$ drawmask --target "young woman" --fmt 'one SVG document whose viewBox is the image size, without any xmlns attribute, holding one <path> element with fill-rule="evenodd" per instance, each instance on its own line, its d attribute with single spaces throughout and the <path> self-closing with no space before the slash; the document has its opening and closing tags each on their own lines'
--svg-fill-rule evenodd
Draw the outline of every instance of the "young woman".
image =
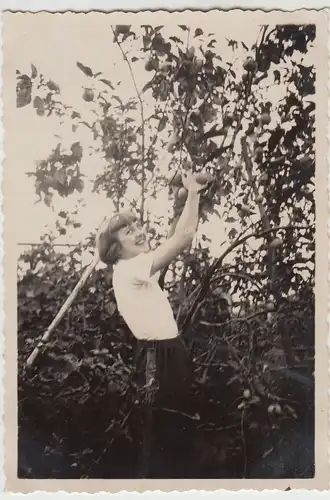
<svg viewBox="0 0 330 500">
<path fill-rule="evenodd" d="M 157 383 L 170 393 L 174 393 L 191 378 L 189 354 L 180 336 L 170 303 L 165 292 L 161 288 L 158 283 L 160 271 L 169 264 L 186 248 L 191 245 L 197 229 L 200 196 L 199 192 L 207 186 L 197 182 L 196 176 L 190 173 L 185 173 L 182 177 L 183 184 L 188 193 L 184 208 L 178 221 L 173 235 L 154 250 L 149 249 L 146 231 L 133 214 L 121 213 L 112 217 L 98 236 L 97 243 L 100 259 L 105 263 L 113 267 L 113 287 L 118 309 L 133 335 L 137 339 L 140 353 L 138 367 L 142 374 L 144 370 L 148 351 L 152 349 L 155 353 L 155 362 L 156 366 L 155 377 Z"/>
</svg>

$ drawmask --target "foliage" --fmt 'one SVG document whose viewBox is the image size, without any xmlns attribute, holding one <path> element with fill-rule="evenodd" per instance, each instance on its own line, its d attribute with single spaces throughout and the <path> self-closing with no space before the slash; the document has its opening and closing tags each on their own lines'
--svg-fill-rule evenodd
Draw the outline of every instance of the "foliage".
<svg viewBox="0 0 330 500">
<path fill-rule="evenodd" d="M 61 101 L 59 85 L 45 78 L 34 65 L 30 76 L 17 73 L 17 106 L 32 105 L 41 118 L 52 113 L 70 122 L 75 132 L 82 126 L 90 131 L 92 148 L 105 159 L 104 171 L 94 179 L 94 191 L 106 193 L 117 209 L 129 204 L 149 226 L 152 246 L 164 237 L 165 227 L 148 209 L 148 200 L 167 188 L 170 203 L 174 200 L 167 183 L 181 166 L 211 172 L 216 180 L 202 197 L 201 220 L 224 224 L 228 240 L 216 259 L 210 254 L 205 234 L 166 270 L 165 284 L 182 332 L 194 350 L 194 367 L 198 384 L 194 387 L 193 412 L 176 412 L 182 426 L 190 427 L 185 462 L 191 464 L 190 475 L 219 477 L 219 470 L 233 478 L 252 473 L 252 465 L 278 447 L 286 434 L 296 430 L 313 412 L 315 209 L 314 203 L 315 143 L 314 67 L 304 65 L 304 57 L 315 37 L 315 26 L 291 26 L 263 27 L 259 38 L 253 48 L 234 40 L 227 40 L 233 56 L 231 61 L 223 60 L 216 35 L 180 26 L 181 36 L 165 36 L 163 27 L 144 26 L 139 30 L 129 26 L 113 26 L 113 40 L 127 65 L 137 95 L 125 101 L 121 96 L 121 86 L 78 60 L 77 67 L 88 79 L 82 97 L 94 118 L 89 120 Z M 136 453 L 135 423 L 142 403 L 140 390 L 132 379 L 134 343 L 116 308 L 111 287 L 111 276 L 104 271 L 95 272 L 50 343 L 35 372 L 26 372 L 25 361 L 41 332 L 49 324 L 80 277 L 80 252 L 93 251 L 93 234 L 89 240 L 66 255 L 55 252 L 52 236 L 47 236 L 39 247 L 20 256 L 28 270 L 20 274 L 18 286 L 18 326 L 20 423 L 24 430 L 36 418 L 35 435 L 44 414 L 50 427 L 60 441 L 49 446 L 52 457 L 64 446 L 73 454 L 66 473 L 69 478 L 109 474 L 106 465 L 117 449 Z M 67 197 L 74 191 L 85 192 L 80 166 L 86 152 L 78 140 L 67 151 L 60 145 L 35 167 L 36 193 L 51 207 L 53 191 Z M 64 212 L 59 218 L 59 234 L 75 225 L 74 219 Z M 287 89 L 280 101 L 270 101 L 268 91 L 275 84 Z M 146 76 L 142 91 L 137 86 L 134 67 L 143 64 Z M 163 172 L 159 166 L 163 149 L 170 154 L 169 169 Z M 127 199 L 130 181 L 140 188 L 136 199 Z M 162 426 L 172 425 L 164 407 L 159 417 Z M 146 95 L 152 100 L 152 111 L 144 104 Z M 256 437 L 263 433 L 264 442 L 256 447 Z M 136 474 L 133 463 L 127 466 L 127 474 Z M 134 44 L 136 54 L 132 57 L 127 46 Z M 198 426 L 192 416 L 196 413 L 201 417 Z M 179 214 L 174 205 L 173 218 Z"/>
</svg>

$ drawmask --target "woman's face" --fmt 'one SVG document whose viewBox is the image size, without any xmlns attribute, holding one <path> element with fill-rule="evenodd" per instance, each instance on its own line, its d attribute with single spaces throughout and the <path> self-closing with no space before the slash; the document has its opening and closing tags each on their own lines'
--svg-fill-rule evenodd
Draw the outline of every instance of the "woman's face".
<svg viewBox="0 0 330 500">
<path fill-rule="evenodd" d="M 121 258 L 126 259 L 131 258 L 141 253 L 149 250 L 146 233 L 142 225 L 137 221 L 135 221 L 130 224 L 119 230 L 117 234 L 118 235 L 118 239 L 121 245 Z"/>
</svg>

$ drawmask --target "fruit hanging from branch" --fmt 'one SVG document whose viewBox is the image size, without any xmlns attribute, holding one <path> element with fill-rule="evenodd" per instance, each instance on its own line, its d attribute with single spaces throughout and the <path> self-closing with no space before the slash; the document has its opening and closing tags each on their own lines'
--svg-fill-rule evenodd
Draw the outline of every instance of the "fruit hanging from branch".
<svg viewBox="0 0 330 500">
<path fill-rule="evenodd" d="M 264 174 L 263 172 L 260 178 L 260 183 L 264 184 L 267 183 L 269 177 L 267 173 L 268 172 L 264 172 Z"/>
<path fill-rule="evenodd" d="M 246 399 L 249 399 L 251 396 L 251 391 L 249 389 L 245 389 L 243 393 L 243 397 Z"/>
<path fill-rule="evenodd" d="M 150 72 L 156 70 L 158 66 L 157 60 L 152 58 L 150 58 L 145 64 L 145 70 Z"/>
<path fill-rule="evenodd" d="M 194 63 L 195 67 L 195 69 L 197 72 L 201 70 L 203 66 L 204 62 L 201 58 L 197 58 Z"/>
<path fill-rule="evenodd" d="M 277 237 L 273 239 L 269 245 L 270 248 L 279 248 L 281 247 L 283 242 L 282 241 L 280 238 Z"/>
<path fill-rule="evenodd" d="M 90 102 L 94 100 L 94 91 L 90 88 L 85 88 L 83 94 L 83 98 L 86 102 Z"/>
<path fill-rule="evenodd" d="M 202 185 L 205 185 L 205 187 L 212 182 L 213 182 L 214 179 L 212 175 L 208 173 L 200 173 L 196 175 L 196 182 Z"/>
<path fill-rule="evenodd" d="M 300 164 L 302 167 L 307 166 L 309 166 L 310 165 L 312 161 L 310 157 L 311 156 L 306 155 L 304 156 L 299 160 Z"/>
<path fill-rule="evenodd" d="M 268 301 L 266 307 L 267 311 L 270 312 L 274 312 L 275 310 L 275 305 L 273 301 Z"/>
<path fill-rule="evenodd" d="M 194 47 L 190 47 L 187 51 L 187 54 L 186 55 L 187 59 L 192 60 L 194 57 L 195 53 L 195 49 Z"/>
<path fill-rule="evenodd" d="M 248 205 L 243 203 L 244 204 L 239 205 L 238 208 L 238 213 L 241 218 L 244 218 L 248 216 L 253 215 L 253 213 L 251 209 Z"/>
<path fill-rule="evenodd" d="M 182 187 L 178 190 L 176 197 L 178 201 L 185 202 L 187 198 L 188 194 L 188 192 L 186 188 Z"/>
<path fill-rule="evenodd" d="M 256 71 L 257 67 L 257 63 L 256 62 L 252 57 L 248 57 L 244 62 L 243 64 L 243 68 L 247 71 L 249 72 L 253 72 Z"/>
<path fill-rule="evenodd" d="M 262 161 L 263 155 L 263 148 L 261 146 L 257 146 L 259 147 L 256 147 L 255 152 L 255 160 L 258 161 Z"/>
<path fill-rule="evenodd" d="M 176 132 L 174 132 L 170 138 L 170 139 L 167 146 L 167 151 L 171 153 L 173 153 L 174 152 L 177 145 L 179 141 L 179 138 Z"/>
<path fill-rule="evenodd" d="M 228 115 L 224 117 L 223 122 L 223 126 L 225 127 L 229 127 L 233 124 L 234 118 L 232 115 Z"/>
<path fill-rule="evenodd" d="M 170 184 L 175 187 L 181 187 L 183 186 L 182 181 L 182 177 L 180 173 L 178 171 L 172 179 L 171 178 Z"/>
<path fill-rule="evenodd" d="M 262 113 L 259 120 L 261 125 L 267 125 L 271 122 L 271 118 L 269 114 L 267 113 Z"/>
<path fill-rule="evenodd" d="M 166 74 L 172 69 L 172 63 L 168 61 L 166 61 L 160 65 L 159 70 L 161 73 Z M 154 69 L 153 67 L 152 69 Z"/>
</svg>

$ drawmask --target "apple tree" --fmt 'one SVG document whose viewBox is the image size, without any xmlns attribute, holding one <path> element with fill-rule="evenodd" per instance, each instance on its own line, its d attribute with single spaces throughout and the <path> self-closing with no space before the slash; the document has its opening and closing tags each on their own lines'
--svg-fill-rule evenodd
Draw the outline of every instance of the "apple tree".
<svg viewBox="0 0 330 500">
<path fill-rule="evenodd" d="M 30 74 L 17 73 L 17 107 L 33 106 L 41 120 L 51 116 L 70 124 L 77 137 L 69 146 L 61 143 L 28 174 L 35 178 L 36 193 L 46 205 L 53 206 L 54 193 L 67 198 L 77 190 L 83 197 L 85 186 L 82 165 L 86 157 L 100 155 L 104 162 L 104 170 L 93 177 L 91 160 L 89 168 L 94 190 L 112 199 L 115 210 L 126 208 L 134 209 L 148 226 L 152 245 L 166 236 L 164 220 L 154 213 L 149 202 L 166 193 L 174 228 L 182 209 L 186 195 L 180 179 L 180 170 L 187 168 L 212 175 L 212 181 L 201 197 L 200 219 L 202 224 L 196 242 L 162 274 L 162 284 L 169 293 L 182 334 L 193 344 L 196 377 L 203 389 L 195 392 L 214 417 L 201 424 L 201 435 L 197 441 L 207 448 L 206 433 L 214 437 L 213 456 L 204 456 L 205 464 L 200 465 L 201 449 L 190 452 L 202 468 L 221 463 L 222 453 L 244 475 L 248 474 L 246 454 L 256 459 L 268 450 L 255 449 L 256 436 L 263 434 L 266 444 L 280 441 L 279 431 L 305 419 L 306 409 L 313 406 L 315 219 L 315 70 L 309 56 L 315 36 L 315 26 L 263 26 L 255 43 L 249 47 L 244 41 L 226 40 L 226 50 L 216 34 L 181 24 L 173 37 L 166 26 L 120 26 L 112 27 L 112 43 L 118 48 L 132 82 L 133 96 L 125 96 L 120 81 L 111 81 L 88 61 L 76 65 L 87 80 L 81 95 L 82 107 L 78 110 L 62 100 L 60 87 L 32 65 Z M 50 351 L 57 360 L 44 362 L 42 374 L 56 381 L 59 415 L 63 410 L 68 395 L 60 387 L 61 377 L 65 376 L 71 397 L 78 404 L 102 405 L 102 397 L 110 392 L 118 404 L 111 415 L 114 440 L 123 432 L 128 442 L 131 437 L 129 400 L 134 408 L 137 389 L 129 383 L 131 345 L 127 329 L 117 313 L 110 278 L 100 271 L 94 275 L 53 342 Z M 22 256 L 31 268 L 19 282 L 21 360 L 32 348 L 31 325 L 43 318 L 45 328 L 63 302 L 63 291 L 71 289 L 79 274 L 75 258 L 82 249 L 75 249 L 67 258 L 54 253 L 53 240 L 46 240 L 40 247 Z M 234 426 L 227 443 L 214 444 L 218 422 L 223 418 L 218 402 L 224 399 L 236 408 L 224 425 Z M 52 400 L 54 389 L 36 373 L 33 380 L 44 396 L 42 404 Z M 210 252 L 211 236 L 203 227 L 212 222 L 212 235 L 224 230 L 225 238 L 216 252 Z M 59 229 L 76 224 L 74 215 L 63 214 Z M 31 380 L 22 372 L 21 385 L 25 394 L 31 390 Z M 62 375 L 50 368 L 60 359 L 63 365 Z M 84 144 L 78 139 L 81 129 L 89 135 Z M 92 238 L 83 244 L 85 250 L 94 248 Z M 96 438 L 98 451 L 104 436 L 101 431 Z M 287 393 L 295 394 L 297 403 L 288 402 Z M 117 379 L 109 367 L 121 367 Z M 58 275 L 47 263 L 58 262 Z M 143 84 L 139 87 L 138 76 L 143 72 Z M 69 272 L 65 258 L 74 264 Z M 102 420 L 102 431 L 109 428 Z"/>
</svg>

